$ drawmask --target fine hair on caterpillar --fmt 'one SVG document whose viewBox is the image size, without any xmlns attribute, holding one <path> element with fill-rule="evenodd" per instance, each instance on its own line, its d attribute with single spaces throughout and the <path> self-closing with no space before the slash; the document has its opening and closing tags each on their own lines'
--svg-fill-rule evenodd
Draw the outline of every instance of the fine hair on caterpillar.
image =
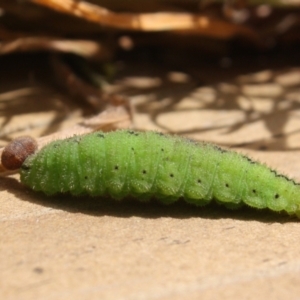
<svg viewBox="0 0 300 300">
<path fill-rule="evenodd" d="M 99 132 L 52 142 L 36 153 L 29 155 L 22 165 L 20 171 L 22 183 L 36 191 L 40 191 L 48 195 L 67 193 L 78 196 L 108 196 L 120 200 L 129 196 L 135 197 L 139 200 L 144 201 L 154 198 L 165 204 L 173 203 L 182 197 L 186 202 L 199 206 L 203 206 L 214 200 L 223 205 L 230 208 L 237 208 L 243 205 L 247 205 L 256 208 L 267 208 L 273 211 L 284 211 L 291 215 L 296 215 L 300 217 L 300 185 L 262 164 L 254 161 L 233 151 L 225 150 L 215 145 L 211 144 L 192 141 L 181 137 L 162 134 L 155 132 L 140 132 L 129 130 L 120 130 L 109 133 Z"/>
</svg>

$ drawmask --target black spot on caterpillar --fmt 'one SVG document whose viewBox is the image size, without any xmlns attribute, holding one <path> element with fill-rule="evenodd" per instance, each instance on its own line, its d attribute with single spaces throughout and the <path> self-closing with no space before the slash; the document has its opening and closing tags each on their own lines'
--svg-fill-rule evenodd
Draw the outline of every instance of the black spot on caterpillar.
<svg viewBox="0 0 300 300">
<path fill-rule="evenodd" d="M 29 156 L 21 167 L 21 181 L 35 191 L 41 191 L 48 195 L 52 195 L 60 193 L 69 193 L 73 195 L 86 195 L 95 196 L 108 195 L 116 199 L 121 199 L 131 195 L 141 200 L 147 200 L 153 197 L 164 203 L 171 203 L 181 198 L 190 203 L 200 206 L 207 204 L 213 199 L 226 206 L 232 208 L 238 207 L 244 204 L 257 208 L 268 208 L 274 211 L 285 211 L 289 214 L 295 214 L 300 217 L 300 186 L 290 179 L 263 165 L 235 152 L 222 149 L 214 145 L 205 143 L 196 143 L 184 138 L 158 134 L 154 132 L 138 132 L 122 130 L 109 133 L 93 133 L 80 137 L 76 136 L 65 140 L 52 142 L 37 153 Z"/>
</svg>

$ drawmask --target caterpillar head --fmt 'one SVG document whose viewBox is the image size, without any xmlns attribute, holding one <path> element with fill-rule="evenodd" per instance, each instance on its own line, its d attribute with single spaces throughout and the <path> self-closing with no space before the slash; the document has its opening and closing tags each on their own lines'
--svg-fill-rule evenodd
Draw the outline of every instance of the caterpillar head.
<svg viewBox="0 0 300 300">
<path fill-rule="evenodd" d="M 1 160 L 2 166 L 8 170 L 15 170 L 20 168 L 28 156 L 36 152 L 36 151 L 38 147 L 36 140 L 31 137 L 27 136 L 23 136 L 15 139 L 8 144 L 4 149 L 2 153 Z"/>
</svg>

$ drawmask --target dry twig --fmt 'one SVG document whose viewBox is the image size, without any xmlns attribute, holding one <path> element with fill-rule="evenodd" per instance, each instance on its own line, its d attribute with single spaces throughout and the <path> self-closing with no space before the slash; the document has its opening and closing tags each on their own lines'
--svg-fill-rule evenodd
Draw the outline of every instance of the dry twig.
<svg viewBox="0 0 300 300">
<path fill-rule="evenodd" d="M 185 32 L 189 31 L 204 35 L 226 39 L 238 35 L 242 35 L 246 36 L 252 40 L 257 40 L 256 34 L 249 28 L 217 19 L 213 19 L 209 17 L 200 14 L 182 13 L 173 12 L 169 13 L 115 13 L 107 9 L 90 3 L 85 1 L 65 0 L 66 1 L 54 0 L 30 0 L 31 2 L 48 7 L 54 10 L 76 16 L 95 23 L 117 29 L 140 31 L 175 31 L 179 30 Z"/>
</svg>

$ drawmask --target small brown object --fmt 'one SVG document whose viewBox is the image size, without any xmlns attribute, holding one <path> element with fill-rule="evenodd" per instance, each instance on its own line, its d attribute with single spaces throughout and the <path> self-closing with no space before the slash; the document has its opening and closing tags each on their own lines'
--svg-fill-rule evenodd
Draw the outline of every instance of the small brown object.
<svg viewBox="0 0 300 300">
<path fill-rule="evenodd" d="M 8 144 L 4 149 L 2 153 L 1 160 L 3 167 L 4 167 L 8 170 L 15 170 L 20 168 L 27 157 L 32 154 L 37 150 L 38 146 L 36 140 L 29 136 L 23 136 L 15 139 Z"/>
</svg>

